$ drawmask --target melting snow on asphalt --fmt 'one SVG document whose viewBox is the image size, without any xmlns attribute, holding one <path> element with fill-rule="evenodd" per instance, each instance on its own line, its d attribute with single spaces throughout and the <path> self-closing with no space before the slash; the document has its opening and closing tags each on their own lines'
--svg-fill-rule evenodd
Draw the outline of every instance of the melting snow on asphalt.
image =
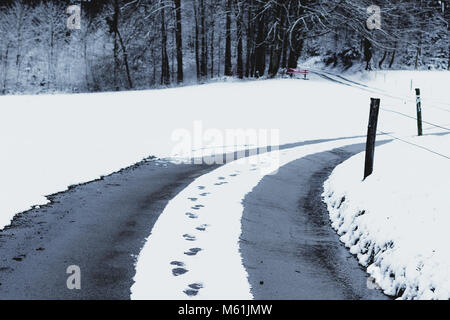
<svg viewBox="0 0 450 320">
<path fill-rule="evenodd" d="M 135 280 L 132 290 L 132 299 L 251 299 L 252 295 L 245 268 L 242 264 L 239 248 L 239 238 L 241 234 L 241 219 L 243 211 L 242 200 L 259 182 L 265 175 L 276 171 L 280 167 L 292 161 L 314 153 L 321 152 L 346 145 L 363 142 L 363 139 L 346 139 L 304 146 L 252 156 L 231 162 L 197 179 L 170 201 L 154 226 L 152 232 L 140 254 L 137 261 Z"/>
</svg>

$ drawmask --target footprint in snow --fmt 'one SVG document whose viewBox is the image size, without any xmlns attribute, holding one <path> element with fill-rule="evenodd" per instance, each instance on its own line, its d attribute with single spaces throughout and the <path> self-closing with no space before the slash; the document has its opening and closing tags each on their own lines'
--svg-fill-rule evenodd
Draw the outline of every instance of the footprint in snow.
<svg viewBox="0 0 450 320">
<path fill-rule="evenodd" d="M 227 178 L 223 177 L 218 177 L 218 180 L 225 180 Z"/>
<path fill-rule="evenodd" d="M 205 206 L 203 205 L 196 205 L 190 208 L 194 210 L 199 210 Z"/>
<path fill-rule="evenodd" d="M 186 265 L 182 262 L 178 261 L 173 261 L 169 264 L 180 267 L 184 267 Z"/>
<path fill-rule="evenodd" d="M 228 182 L 218 182 L 220 183 L 215 183 L 215 185 L 220 186 L 221 185 L 228 184 Z"/>
<path fill-rule="evenodd" d="M 210 194 L 209 192 L 203 192 L 205 193 L 202 193 L 199 195 L 204 197 Z"/>
<path fill-rule="evenodd" d="M 21 255 L 15 257 L 12 259 L 19 262 L 23 260 L 26 256 L 25 254 L 21 254 Z"/>
<path fill-rule="evenodd" d="M 202 225 L 196 228 L 196 230 L 202 231 L 206 231 L 206 230 L 209 225 L 205 224 Z"/>
<path fill-rule="evenodd" d="M 190 218 L 193 219 L 197 219 L 198 217 L 198 215 L 188 212 L 184 214 L 186 215 Z"/>
<path fill-rule="evenodd" d="M 193 256 L 197 255 L 198 251 L 199 252 L 203 250 L 200 248 L 193 248 L 189 249 L 189 251 L 185 252 L 184 253 L 184 254 L 189 256 Z"/>
<path fill-rule="evenodd" d="M 199 191 L 200 190 L 204 190 L 205 188 L 205 186 L 198 186 Z"/>
<path fill-rule="evenodd" d="M 198 290 L 187 289 L 183 291 L 187 296 L 191 296 L 192 297 L 197 295 L 198 294 Z"/>
<path fill-rule="evenodd" d="M 190 288 L 194 290 L 199 290 L 204 287 L 203 286 L 201 283 L 192 283 L 194 284 L 190 284 L 189 287 Z"/>
<path fill-rule="evenodd" d="M 182 236 L 186 239 L 184 240 L 191 241 L 195 241 L 196 239 L 196 237 L 192 235 L 186 234 L 185 234 Z"/>
<path fill-rule="evenodd" d="M 197 201 L 198 199 L 199 198 L 191 197 L 187 199 L 193 202 Z"/>
<path fill-rule="evenodd" d="M 239 175 L 235 173 L 236 174 L 232 174 L 228 175 L 231 177 L 235 177 Z"/>
<path fill-rule="evenodd" d="M 179 276 L 184 274 L 188 272 L 188 270 L 184 268 L 175 268 L 172 270 L 172 274 L 175 276 Z"/>
<path fill-rule="evenodd" d="M 191 296 L 196 296 L 201 288 L 203 288 L 203 285 L 200 283 L 193 283 L 188 286 L 189 288 L 183 291 L 186 295 Z"/>
</svg>

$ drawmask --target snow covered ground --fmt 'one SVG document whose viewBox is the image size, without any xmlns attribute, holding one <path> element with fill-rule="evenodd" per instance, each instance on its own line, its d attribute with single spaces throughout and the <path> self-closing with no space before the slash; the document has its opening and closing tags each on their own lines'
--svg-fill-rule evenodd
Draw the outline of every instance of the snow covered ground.
<svg viewBox="0 0 450 320">
<path fill-rule="evenodd" d="M 450 199 L 448 195 L 450 188 L 450 134 L 445 135 L 418 137 L 410 140 L 440 151 L 446 158 L 398 141 L 378 147 L 375 156 L 375 170 L 373 175 L 362 181 L 364 153 L 354 156 L 336 168 L 325 185 L 324 199 L 328 206 L 333 226 L 341 237 L 342 242 L 357 256 L 361 264 L 368 267 L 368 271 L 385 293 L 405 299 L 450 299 L 450 256 L 448 248 L 450 237 L 448 230 L 450 223 Z"/>
<path fill-rule="evenodd" d="M 129 166 L 148 156 L 169 157 L 180 143 L 180 137 L 175 134 L 184 131 L 192 133 L 193 147 L 208 148 L 215 143 L 208 140 L 207 129 L 213 129 L 224 133 L 226 129 L 279 129 L 279 143 L 285 143 L 313 139 L 351 136 L 364 134 L 366 125 L 369 94 L 356 89 L 346 88 L 318 78 L 309 81 L 287 79 L 263 81 L 219 83 L 173 89 L 132 92 L 68 95 L 0 96 L 0 199 L 0 228 L 8 225 L 15 214 L 33 206 L 47 203 L 46 195 L 66 190 L 68 186 L 92 180 Z M 200 120 L 204 129 L 200 134 L 200 140 L 194 137 L 194 122 Z M 262 139 L 258 144 L 266 143 Z"/>
<path fill-rule="evenodd" d="M 324 199 L 328 206 L 332 223 L 343 241 L 358 258 L 385 293 L 405 299 L 450 299 L 450 257 L 447 246 L 450 240 L 447 228 L 450 222 L 448 193 L 450 189 L 450 95 L 448 91 L 449 72 L 426 72 L 392 71 L 386 72 L 362 73 L 350 76 L 353 81 L 362 82 L 377 92 L 386 94 L 380 115 L 381 122 L 380 131 L 389 133 L 393 136 L 401 139 L 377 148 L 375 155 L 375 170 L 373 175 L 362 182 L 364 153 L 353 157 L 337 167 L 325 185 Z M 421 88 L 425 133 L 424 137 L 416 137 L 414 133 L 416 129 L 415 110 L 411 107 L 414 103 L 414 91 L 416 87 Z M 410 124 L 405 123 L 402 127 L 384 127 L 383 116 L 410 118 Z"/>
<path fill-rule="evenodd" d="M 68 186 L 92 180 L 133 164 L 148 156 L 189 158 L 191 149 L 212 150 L 217 153 L 230 149 L 230 143 L 211 139 L 211 131 L 224 133 L 229 129 L 279 130 L 278 144 L 318 139 L 365 136 L 370 97 L 380 97 L 382 101 L 379 122 L 380 133 L 387 133 L 403 140 L 378 148 L 376 153 L 375 174 L 363 183 L 361 156 L 353 158 L 339 168 L 328 183 L 326 191 L 330 208 L 336 227 L 339 219 L 345 222 L 343 231 L 358 229 L 361 234 L 374 248 L 388 246 L 392 248 L 374 256 L 369 271 L 388 293 L 403 292 L 403 297 L 445 297 L 449 293 L 445 272 L 450 269 L 444 252 L 446 219 L 443 211 L 448 205 L 444 192 L 448 190 L 446 160 L 431 152 L 438 152 L 448 156 L 448 136 L 435 134 L 448 132 L 450 106 L 447 85 L 450 81 L 450 72 L 387 72 L 370 75 L 363 73 L 351 76 L 327 74 L 331 80 L 312 74 L 310 81 L 291 79 L 220 83 L 174 89 L 118 93 L 40 96 L 0 96 L 0 149 L 3 155 L 0 159 L 0 228 L 5 227 L 16 213 L 48 202 L 46 195 L 65 190 Z M 240 201 L 262 177 L 259 170 L 252 171 L 251 162 L 246 162 L 243 169 L 236 169 L 234 162 L 200 179 L 174 199 L 161 216 L 151 236 L 165 239 L 164 230 L 172 235 L 181 235 L 164 254 L 159 247 L 143 249 L 138 265 L 137 282 L 133 289 L 133 298 L 139 298 L 151 296 L 140 284 L 155 281 L 152 275 L 142 271 L 157 268 L 162 281 L 171 275 L 171 286 L 181 296 L 186 296 L 185 290 L 196 290 L 198 298 L 229 297 L 229 291 L 218 292 L 220 280 L 203 273 L 201 263 L 209 264 L 222 249 L 219 239 L 222 235 L 230 245 L 226 255 L 235 261 L 237 280 L 245 277 L 236 247 L 241 212 Z M 242 181 L 242 187 L 223 194 L 231 196 L 229 218 L 218 215 L 224 209 L 213 207 L 223 204 L 217 189 L 230 187 L 232 183 L 215 185 L 219 176 Z M 416 139 L 415 98 L 412 88 L 420 85 L 423 93 L 424 137 Z M 198 261 L 181 261 L 191 234 L 186 228 L 194 227 L 196 240 L 207 250 L 198 254 Z M 310 153 L 324 151 L 318 148 L 298 148 L 280 155 L 278 166 Z M 185 211 L 201 203 L 187 198 L 199 198 L 199 185 L 211 188 L 211 197 L 205 197 L 205 207 Z M 161 264 L 146 266 L 148 254 L 160 254 Z M 227 218 L 231 230 L 226 235 L 214 228 Z M 173 277 L 172 270 L 186 266 L 191 269 L 184 277 Z M 242 298 L 250 298 L 247 285 L 244 281 L 239 288 Z M 369 212 L 373 207 L 377 213 L 367 213 L 355 219 L 355 207 Z M 168 223 L 186 217 L 190 222 L 177 227 Z M 361 262 L 372 260 L 363 246 L 360 254 Z M 376 201 L 368 199 L 364 189 L 374 190 Z M 180 141 L 187 138 L 190 142 L 180 155 Z M 353 231 L 343 238 L 347 244 L 355 239 Z M 340 209 L 334 202 L 342 199 L 344 194 L 348 194 Z M 203 215 L 207 204 L 214 214 Z M 237 170 L 244 172 L 240 178 L 231 176 Z M 257 140 L 256 145 L 266 145 L 268 140 Z M 217 148 L 221 142 L 228 144 L 226 149 Z M 198 120 L 204 129 L 196 133 Z M 186 264 L 170 268 L 170 262 Z M 230 265 L 216 266 L 224 272 Z M 187 212 L 200 216 L 191 220 Z M 431 275 L 430 268 L 443 271 Z M 195 229 L 204 225 L 209 232 Z M 414 264 L 417 272 L 410 271 Z M 205 286 L 201 290 L 196 282 Z M 372 220 L 368 225 L 364 219 Z"/>
</svg>

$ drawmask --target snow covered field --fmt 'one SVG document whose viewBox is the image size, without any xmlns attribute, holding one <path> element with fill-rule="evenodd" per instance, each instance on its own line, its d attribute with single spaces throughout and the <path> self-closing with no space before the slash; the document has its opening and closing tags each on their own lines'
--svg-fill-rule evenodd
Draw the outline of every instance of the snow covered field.
<svg viewBox="0 0 450 320">
<path fill-rule="evenodd" d="M 370 97 L 380 97 L 382 101 L 379 122 L 380 135 L 379 139 L 396 137 L 403 139 L 376 149 L 374 176 L 361 183 L 363 168 L 362 155 L 354 157 L 337 169 L 326 185 L 325 195 L 334 225 L 342 235 L 342 239 L 359 258 L 386 293 L 402 295 L 406 298 L 448 298 L 450 290 L 448 279 L 450 258 L 445 249 L 448 219 L 445 214 L 448 209 L 448 160 L 437 153 L 450 157 L 448 128 L 450 124 L 450 98 L 446 87 L 450 80 L 449 72 L 387 72 L 376 75 L 358 74 L 346 79 L 328 73 L 333 82 L 312 74 L 310 81 L 283 79 L 261 81 L 220 83 L 174 89 L 120 93 L 42 96 L 4 96 L 0 97 L 0 184 L 0 228 L 8 225 L 15 214 L 33 206 L 47 203 L 46 195 L 65 190 L 68 186 L 92 180 L 119 170 L 152 155 L 163 158 L 186 157 L 192 154 L 179 154 L 180 132 L 193 133 L 191 146 L 220 153 L 230 148 L 217 148 L 217 141 L 210 141 L 209 129 L 224 133 L 229 129 L 279 130 L 279 144 L 318 139 L 366 136 Z M 221 280 L 202 272 L 221 250 L 222 235 L 228 247 L 226 256 L 237 263 L 215 266 L 218 270 L 234 266 L 241 298 L 251 298 L 236 246 L 240 228 L 241 200 L 262 178 L 261 172 L 246 162 L 240 178 L 231 175 L 236 171 L 234 162 L 198 180 L 172 200 L 156 224 L 151 237 L 173 236 L 179 241 L 152 242 L 169 246 L 165 253 L 160 247 L 145 247 L 139 258 L 133 298 L 148 298 L 153 293 L 145 291 L 145 284 L 167 280 L 180 298 L 186 296 L 185 290 L 197 290 L 199 298 L 231 297 L 228 290 L 219 290 Z M 416 139 L 415 96 L 411 88 L 411 78 L 414 86 L 422 87 L 425 137 Z M 185 228 L 192 227 L 205 251 L 198 254 L 198 261 L 182 260 L 190 248 L 185 248 L 193 234 Z M 281 152 L 277 166 L 311 153 L 323 151 L 320 146 Z M 199 185 L 211 188 L 211 195 L 205 199 L 204 207 L 197 207 L 198 219 L 191 219 L 187 212 L 198 203 L 188 198 L 200 198 Z M 226 177 L 228 183 L 239 178 L 241 188 L 219 193 L 215 188 L 230 188 L 234 183 L 215 185 L 220 177 Z M 216 206 L 230 202 L 228 221 L 224 222 Z M 172 277 L 173 269 L 186 267 L 190 270 L 185 277 Z M 230 231 L 225 235 L 214 227 L 228 222 Z M 191 222 L 176 228 L 170 223 L 177 219 L 187 219 Z M 148 265 L 148 255 L 159 255 L 161 263 Z M 194 124 L 200 121 L 204 130 L 196 135 Z M 214 213 L 208 216 L 199 214 L 207 208 Z M 158 292 L 158 297 L 169 296 L 169 292 Z M 255 144 L 264 145 L 268 141 L 260 140 Z M 211 227 L 210 233 L 198 229 Z M 337 145 L 323 143 L 330 149 Z"/>
<path fill-rule="evenodd" d="M 0 160 L 0 228 L 8 225 L 15 214 L 33 206 L 47 203 L 45 196 L 64 190 L 71 185 L 89 181 L 131 165 L 148 156 L 169 157 L 180 142 L 171 138 L 180 128 L 193 132 L 194 121 L 201 120 L 204 129 L 201 147 L 206 148 L 211 146 L 206 135 L 206 129 L 215 129 L 223 132 L 227 129 L 279 129 L 280 143 L 294 142 L 303 140 L 361 135 L 365 133 L 369 95 L 356 89 L 348 88 L 318 78 L 310 81 L 303 81 L 287 79 L 264 81 L 221 83 L 173 89 L 133 92 L 68 95 L 0 96 L 0 149 L 2 153 Z"/>
</svg>

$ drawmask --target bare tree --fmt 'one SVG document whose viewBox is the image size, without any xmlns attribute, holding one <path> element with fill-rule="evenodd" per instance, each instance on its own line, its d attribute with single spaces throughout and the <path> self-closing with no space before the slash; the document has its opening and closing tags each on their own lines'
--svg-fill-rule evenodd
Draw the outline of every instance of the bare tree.
<svg viewBox="0 0 450 320">
<path fill-rule="evenodd" d="M 231 51 L 231 13 L 232 5 L 231 7 L 232 0 L 227 0 L 226 9 L 226 19 L 225 34 L 226 32 L 225 41 L 226 41 L 225 48 L 225 64 L 224 75 L 227 76 L 232 76 L 232 72 Z"/>
<path fill-rule="evenodd" d="M 176 17 L 176 41 L 177 63 L 177 79 L 178 83 L 182 83 L 184 78 L 183 73 L 183 55 L 182 32 L 182 26 L 181 9 L 181 5 L 180 0 L 174 0 L 175 11 Z"/>
</svg>

